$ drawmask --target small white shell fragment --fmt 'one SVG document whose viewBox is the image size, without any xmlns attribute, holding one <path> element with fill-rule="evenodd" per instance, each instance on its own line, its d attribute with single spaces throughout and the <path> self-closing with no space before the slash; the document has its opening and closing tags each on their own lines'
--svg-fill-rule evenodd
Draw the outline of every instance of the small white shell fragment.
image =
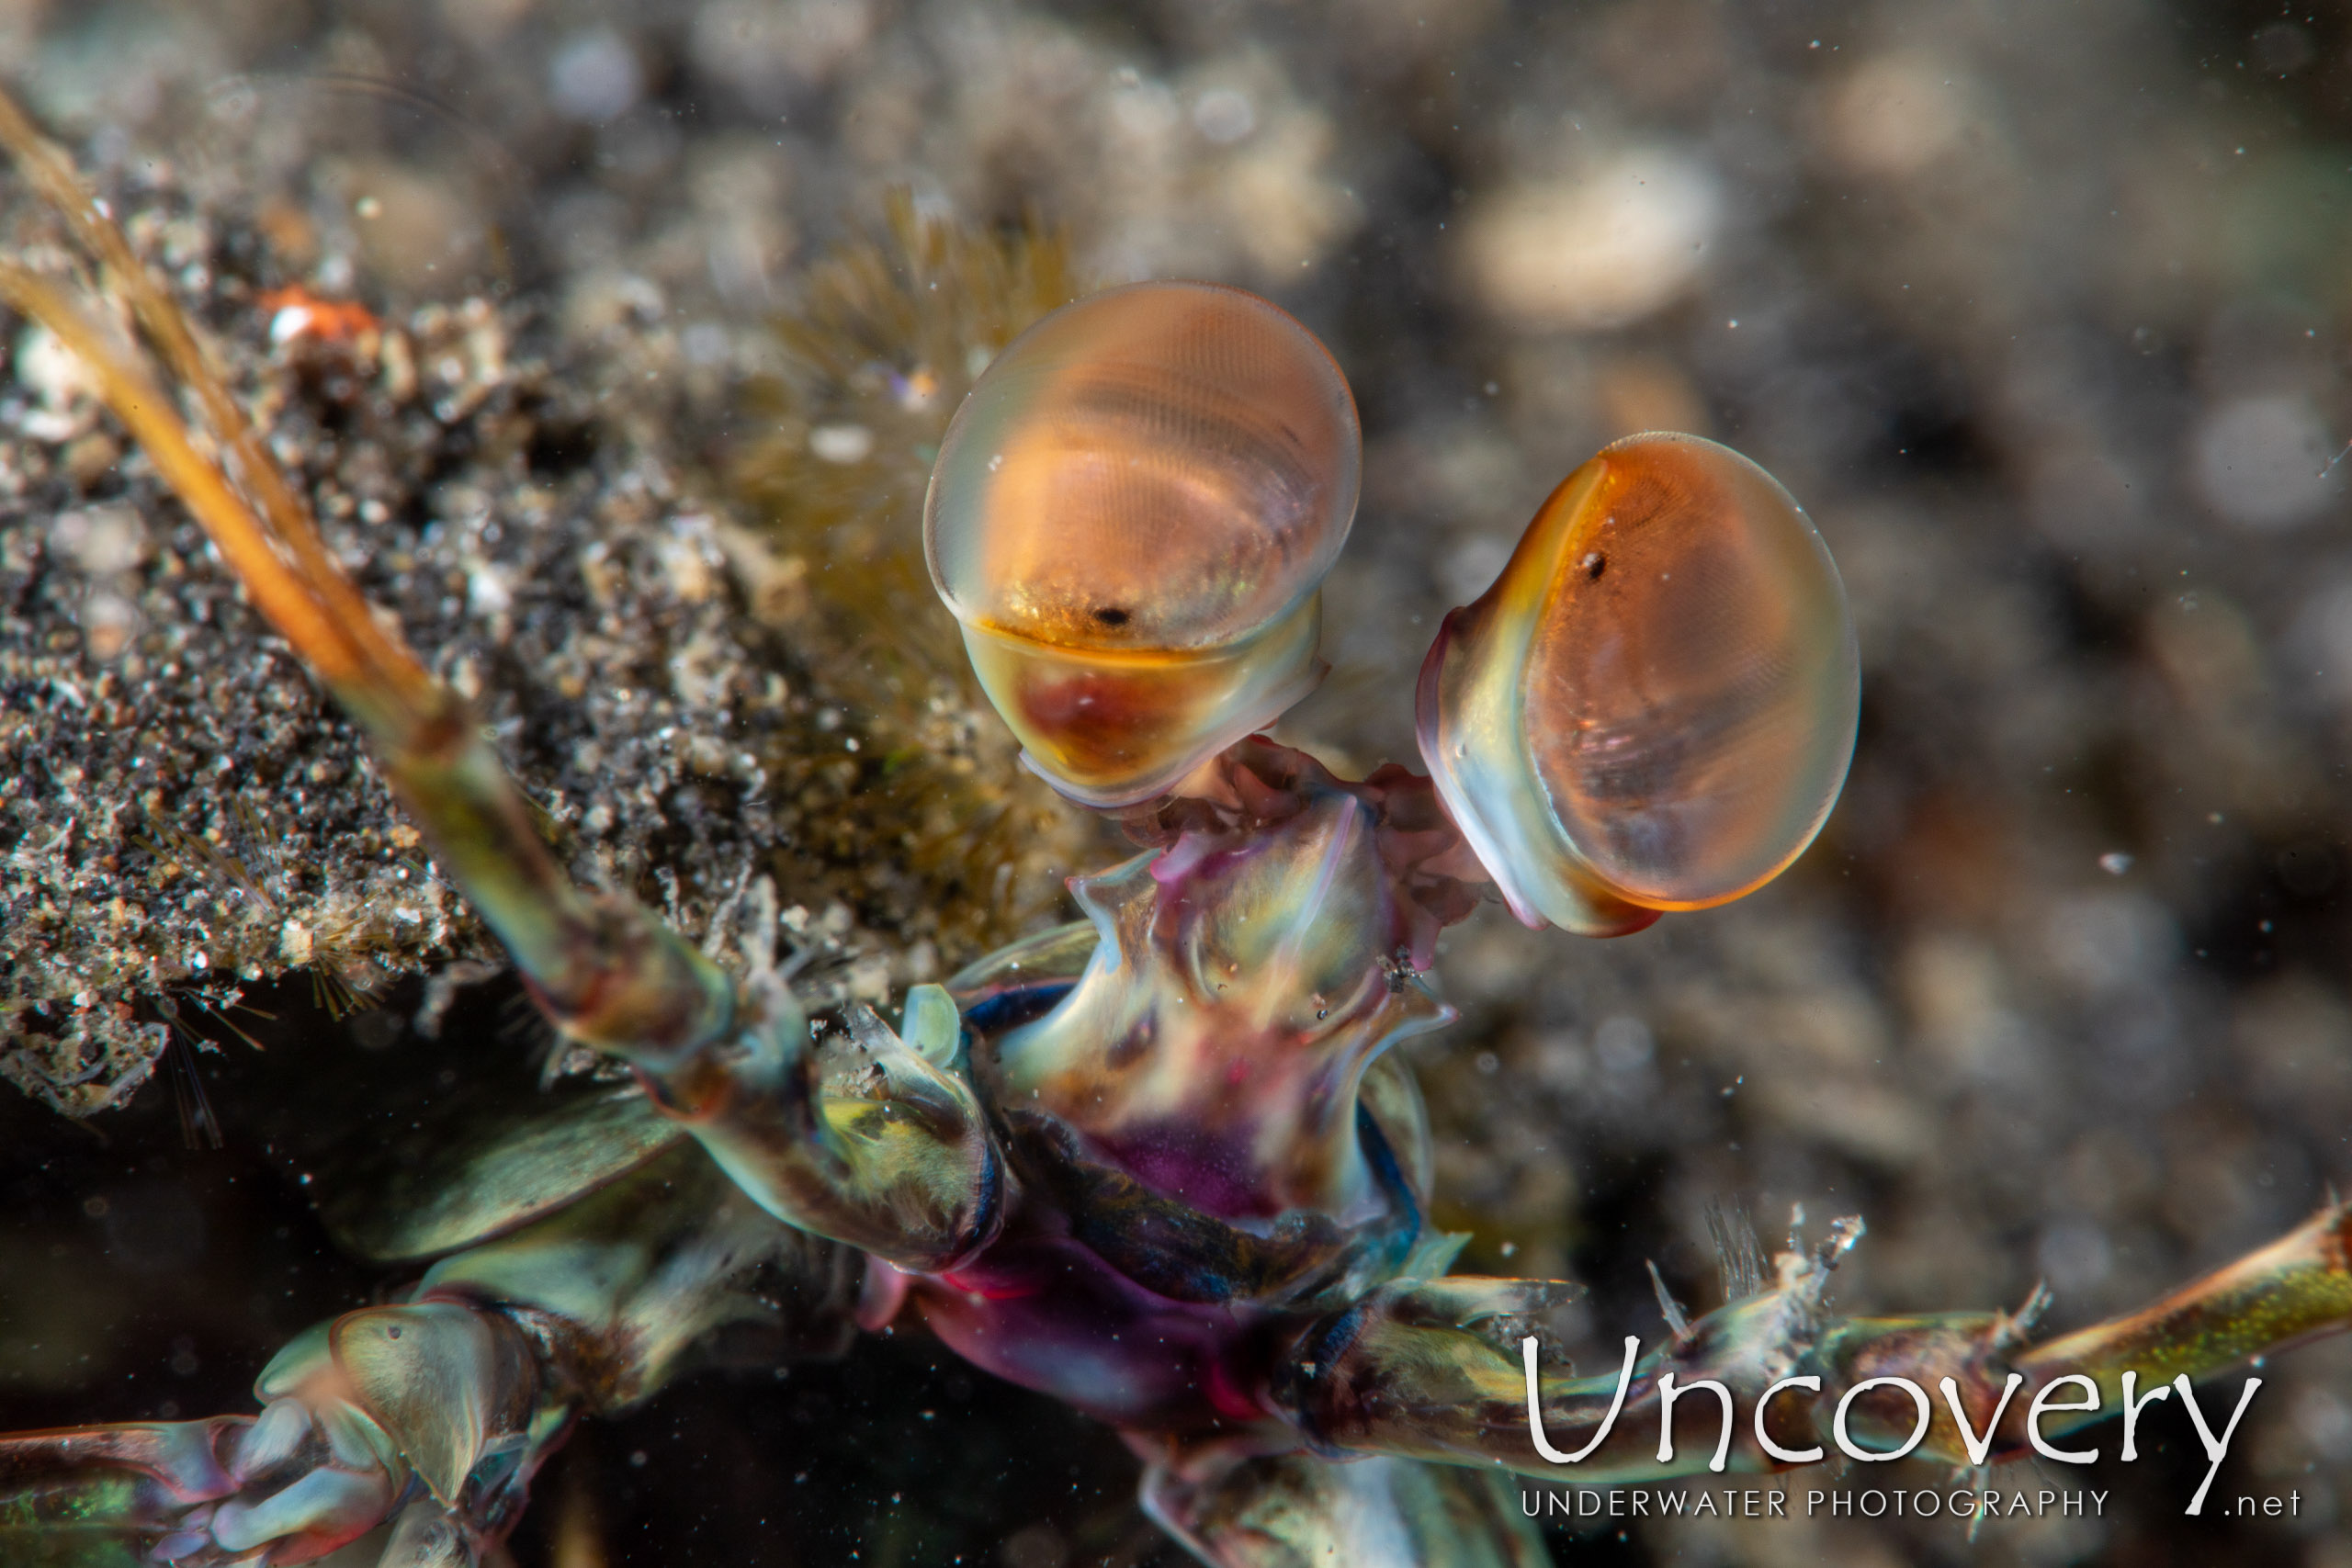
<svg viewBox="0 0 2352 1568">
<path fill-rule="evenodd" d="M 844 423 L 818 426 L 810 430 L 808 439 L 808 449 L 818 459 L 839 465 L 852 465 L 864 461 L 873 451 L 874 438 L 872 431 L 864 425 Z"/>
<path fill-rule="evenodd" d="M 1486 304 L 1498 315 L 1538 327 L 1603 331 L 1639 321 L 1675 300 L 1700 276 L 1720 222 L 1722 199 L 1713 169 L 1696 157 L 1662 148 L 1629 148 L 1568 180 L 1510 186 L 1487 200 L 1471 217 L 1464 254 L 1472 283 Z"/>
</svg>

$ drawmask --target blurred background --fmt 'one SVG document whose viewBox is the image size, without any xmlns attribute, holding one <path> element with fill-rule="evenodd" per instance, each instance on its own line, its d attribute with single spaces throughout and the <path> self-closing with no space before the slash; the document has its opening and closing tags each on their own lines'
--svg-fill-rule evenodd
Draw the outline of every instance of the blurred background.
<svg viewBox="0 0 2352 1568">
<path fill-rule="evenodd" d="M 1353 381 L 1368 442 L 1363 510 L 1326 600 L 1330 680 L 1282 729 L 1346 771 L 1412 755 L 1409 684 L 1443 610 L 1481 592 L 1549 488 L 1606 440 L 1652 427 L 1705 433 L 1764 463 L 1807 505 L 1840 563 L 1860 629 L 1865 699 L 1855 770 L 1825 836 L 1788 876 L 1745 902 L 1603 944 L 1523 932 L 1496 908 L 1450 934 L 1440 970 L 1463 1022 L 1409 1046 L 1440 1132 L 1441 1223 L 1477 1233 L 1464 1268 L 1586 1280 L 1595 1339 L 1660 1332 L 1646 1260 L 1695 1308 L 1717 1304 L 1708 1206 L 1743 1211 L 1774 1244 L 1793 1206 L 1869 1221 L 1838 1290 L 1849 1311 L 2013 1306 L 2046 1280 L 2061 1328 L 2128 1308 L 2290 1227 L 2352 1174 L 2352 10 L 2213 0 L 1856 5 L 1356 0 L 1022 5 L 957 0 L 0 0 L 0 68 L 88 166 L 222 209 L 212 234 L 261 236 L 270 275 L 393 316 L 437 306 L 445 339 L 481 297 L 583 423 L 622 419 L 630 456 L 544 485 L 552 519 L 674 539 L 681 512 L 725 515 L 729 462 L 766 440 L 756 391 L 785 363 L 766 323 L 796 304 L 812 259 L 874 225 L 893 186 L 928 214 L 1065 225 L 1084 278 L 1208 277 L 1266 291 L 1324 337 Z M 1099 1429 L 894 1339 L 835 1367 L 706 1376 L 565 1450 L 514 1551 L 522 1563 L 1174 1562 L 1128 1501 L 1134 1468 Z M 86 1124 L 0 1097 L 0 1427 L 231 1408 L 277 1341 L 375 1285 L 330 1254 L 257 1134 L 270 1071 L 401 1032 L 415 987 L 334 1025 L 300 979 L 253 992 L 289 1045 L 202 1058 L 228 1147 L 187 1149 L 164 1080 Z M 1958 1526 L 1839 1520 L 1660 1526 L 1556 1542 L 1563 1562 L 2352 1563 L 2352 1348 L 2338 1340 L 2272 1362 L 2215 1495 L 2301 1493 L 2296 1519 L 2181 1518 L 2203 1462 L 2173 1413 L 2154 1458 L 2030 1482 L 2109 1491 L 2105 1517 Z M 91 581 L 141 566 L 17 484 L 0 513 L 20 643 L 70 596 L 41 657 L 102 659 Z M 487 634 L 480 591 L 402 606 L 413 637 L 447 671 Z M 57 374 L 18 345 L 10 438 L 39 442 Z M 428 532 L 467 454 L 387 473 Z M 886 982 L 971 957 L 944 931 L 881 952 Z M 522 704 L 535 670 L 483 664 L 490 708 Z M 700 615 L 725 635 L 764 585 L 738 580 Z M 0 838 L 27 876 L 37 782 Z M 579 762 L 574 796 L 627 770 L 619 750 Z M 794 435 L 842 462 L 842 424 Z M 862 930 L 913 931 L 862 903 Z M 476 1047 L 500 1027 L 486 987 Z"/>
</svg>

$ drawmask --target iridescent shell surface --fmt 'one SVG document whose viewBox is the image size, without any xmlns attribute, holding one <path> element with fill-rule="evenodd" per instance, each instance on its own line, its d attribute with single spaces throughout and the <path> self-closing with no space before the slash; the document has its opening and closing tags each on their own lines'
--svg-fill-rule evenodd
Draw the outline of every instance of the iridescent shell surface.
<svg viewBox="0 0 2352 1568">
<path fill-rule="evenodd" d="M 1303 326 L 1269 302 L 1239 290 L 1196 283 L 1147 283 L 1108 291 L 1064 307 L 1022 334 L 983 374 L 949 427 L 926 500 L 923 537 L 934 585 L 961 625 L 976 672 L 1036 769 L 1071 796 L 1098 806 L 1123 805 L 1161 793 L 1210 754 L 1277 716 L 1317 680 L 1318 585 L 1344 543 L 1357 498 L 1362 441 L 1352 398 L 1332 357 Z"/>
<path fill-rule="evenodd" d="M 1815 526 L 1777 482 L 1745 457 L 1697 436 L 1650 434 L 1614 443 L 1570 476 L 1539 511 L 1501 576 L 1480 600 L 1450 615 L 1423 668 L 1419 701 L 1419 744 L 1448 807 L 1521 919 L 1597 935 L 1640 929 L 1666 910 L 1702 908 L 1734 899 L 1776 875 L 1812 840 L 1836 799 L 1852 754 L 1859 702 L 1857 644 L 1837 570 Z"/>
</svg>

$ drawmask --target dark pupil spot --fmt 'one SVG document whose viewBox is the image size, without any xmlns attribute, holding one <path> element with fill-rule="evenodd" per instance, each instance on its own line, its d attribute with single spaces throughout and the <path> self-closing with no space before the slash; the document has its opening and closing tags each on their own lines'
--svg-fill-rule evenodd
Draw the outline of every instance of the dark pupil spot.
<svg viewBox="0 0 2352 1568">
<path fill-rule="evenodd" d="M 1124 609 L 1115 607 L 1102 607 L 1092 610 L 1093 618 L 1106 626 L 1116 627 L 1125 626 L 1130 620 L 1130 613 Z"/>
<path fill-rule="evenodd" d="M 1597 581 L 1600 579 L 1606 568 L 1605 557 L 1596 552 L 1586 555 L 1581 563 L 1589 581 Z"/>
</svg>

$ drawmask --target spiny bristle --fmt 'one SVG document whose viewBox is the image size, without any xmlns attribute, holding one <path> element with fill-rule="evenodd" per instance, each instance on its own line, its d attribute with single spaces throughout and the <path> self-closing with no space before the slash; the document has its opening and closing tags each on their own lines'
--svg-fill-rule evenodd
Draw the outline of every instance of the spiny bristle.
<svg viewBox="0 0 2352 1568">
<path fill-rule="evenodd" d="M 995 231 L 927 217 L 903 190 L 888 196 L 879 231 L 845 244 L 808 271 L 798 307 L 775 326 L 788 369 L 756 396 L 774 430 L 736 459 L 731 483 L 763 525 L 752 571 L 784 590 L 753 610 L 787 637 L 813 688 L 830 699 L 764 760 L 796 812 L 795 852 L 782 879 L 787 886 L 818 884 L 865 907 L 911 890 L 951 964 L 1002 941 L 1054 906 L 1095 829 L 1017 767 L 1016 749 L 978 697 L 953 620 L 935 601 L 918 540 L 922 501 L 941 436 L 973 378 L 1022 329 L 1079 293 L 1065 235 L 1034 223 Z"/>
</svg>

